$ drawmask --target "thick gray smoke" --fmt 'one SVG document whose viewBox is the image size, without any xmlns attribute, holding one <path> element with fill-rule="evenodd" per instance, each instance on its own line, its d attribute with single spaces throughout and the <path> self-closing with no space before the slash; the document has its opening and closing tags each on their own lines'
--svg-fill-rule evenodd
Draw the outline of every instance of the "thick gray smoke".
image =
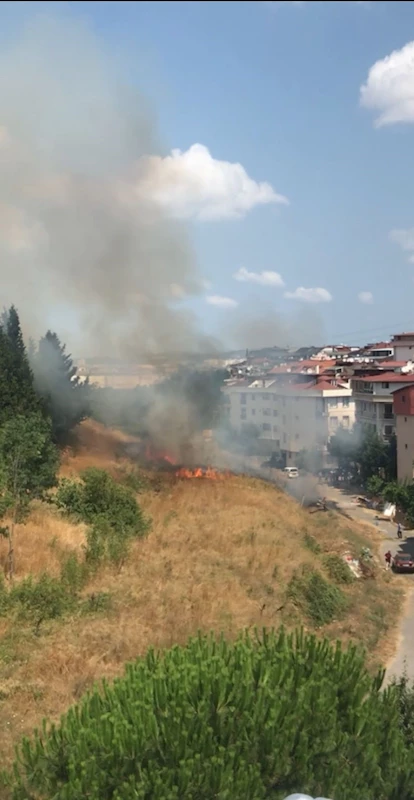
<svg viewBox="0 0 414 800">
<path fill-rule="evenodd" d="M 180 296 L 203 291 L 195 260 L 185 229 L 165 216 L 144 191 L 150 179 L 147 155 L 161 153 L 155 129 L 146 101 L 134 90 L 127 90 L 87 29 L 72 18 L 58 19 L 42 16 L 29 23 L 18 40 L 0 56 L 0 254 L 3 273 L 2 302 L 6 305 L 16 303 L 27 332 L 36 336 L 55 326 L 56 315 L 60 312 L 59 332 L 71 350 L 83 355 L 109 355 L 129 358 L 163 352 L 212 350 L 212 345 L 199 334 L 193 316 L 180 307 Z"/>
</svg>

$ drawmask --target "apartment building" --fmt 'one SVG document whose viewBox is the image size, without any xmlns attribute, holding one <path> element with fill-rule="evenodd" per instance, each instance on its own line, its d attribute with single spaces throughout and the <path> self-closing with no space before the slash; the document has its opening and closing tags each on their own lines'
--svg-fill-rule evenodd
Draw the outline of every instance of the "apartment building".
<svg viewBox="0 0 414 800">
<path fill-rule="evenodd" d="M 414 383 L 414 375 L 394 372 L 383 372 L 362 377 L 360 376 L 351 378 L 351 387 L 355 403 L 355 420 L 357 425 L 361 427 L 372 426 L 381 438 L 389 440 L 396 430 L 396 423 L 393 405 L 393 393 L 398 390 Z"/>
<path fill-rule="evenodd" d="M 397 442 L 397 477 L 399 481 L 413 481 L 414 475 L 414 384 L 410 384 L 393 392 L 393 406 L 395 418 L 395 427 Z"/>
<path fill-rule="evenodd" d="M 294 464 L 296 455 L 303 450 L 309 450 L 316 447 L 325 452 L 330 437 L 341 425 L 346 428 L 351 428 L 355 420 L 355 406 L 349 385 L 329 380 L 323 376 L 310 376 L 306 374 L 284 374 L 275 378 L 265 379 L 228 385 L 223 390 L 226 396 L 230 425 L 237 430 L 241 430 L 243 426 L 253 424 L 260 430 L 259 443 L 262 453 L 281 452 L 287 465 Z"/>
<path fill-rule="evenodd" d="M 395 334 L 392 338 L 391 344 L 394 349 L 394 357 L 396 361 L 403 361 L 405 362 L 412 361 L 414 357 L 414 333 L 407 333 Z"/>
</svg>

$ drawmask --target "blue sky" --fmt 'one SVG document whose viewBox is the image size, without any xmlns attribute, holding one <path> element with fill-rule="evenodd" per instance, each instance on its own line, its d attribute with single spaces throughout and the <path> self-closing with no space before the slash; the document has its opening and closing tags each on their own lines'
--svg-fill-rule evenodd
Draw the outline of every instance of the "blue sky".
<svg viewBox="0 0 414 800">
<path fill-rule="evenodd" d="M 414 47 L 402 49 L 414 40 L 414 2 L 173 2 L 48 3 L 46 8 L 84 17 L 133 86 L 137 86 L 149 99 L 155 112 L 164 156 L 174 149 L 181 150 L 176 167 L 185 169 L 184 193 L 193 169 L 196 182 L 186 199 L 180 193 L 180 210 L 193 243 L 201 276 L 209 283 L 205 293 L 188 301 L 206 332 L 225 330 L 244 315 L 265 315 L 305 322 L 304 336 L 318 335 L 321 340 L 361 341 L 381 339 L 400 329 L 414 328 L 414 191 Z M 0 13 L 3 44 L 42 3 L 3 3 Z M 234 165 L 239 163 L 254 184 L 242 185 L 235 178 Z M 224 168 L 227 185 L 218 199 L 217 181 Z M 206 149 L 198 151 L 188 151 L 197 143 Z M 269 344 L 274 343 L 275 331 L 269 331 Z M 391 55 L 386 65 L 376 64 Z"/>
</svg>

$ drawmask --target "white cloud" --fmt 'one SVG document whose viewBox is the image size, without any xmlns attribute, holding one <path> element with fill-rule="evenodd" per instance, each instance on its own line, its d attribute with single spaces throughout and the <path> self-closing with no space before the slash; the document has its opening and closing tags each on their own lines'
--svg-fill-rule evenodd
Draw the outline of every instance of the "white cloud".
<svg viewBox="0 0 414 800">
<path fill-rule="evenodd" d="M 206 297 L 206 302 L 210 305 L 215 306 L 219 308 L 234 308 L 238 306 L 238 302 L 232 298 L 215 295 L 211 295 Z"/>
<path fill-rule="evenodd" d="M 175 148 L 168 157 L 151 156 L 143 159 L 144 174 L 137 187 L 137 191 L 151 197 L 174 216 L 180 218 L 193 218 L 201 220 L 216 220 L 243 216 L 257 206 L 271 204 L 288 204 L 287 197 L 277 194 L 269 182 L 257 182 L 250 178 L 242 164 L 218 160 L 212 157 L 207 147 L 201 144 L 194 144 L 185 152 Z"/>
<path fill-rule="evenodd" d="M 391 241 L 399 245 L 403 251 L 408 252 L 414 254 L 414 228 L 409 229 L 394 229 L 390 231 L 389 237 Z M 412 255 L 409 259 L 411 261 L 412 259 Z"/>
<path fill-rule="evenodd" d="M 373 295 L 371 292 L 367 291 L 362 291 L 358 293 L 358 300 L 363 304 L 373 304 L 374 300 Z"/>
<path fill-rule="evenodd" d="M 299 287 L 293 292 L 286 291 L 284 295 L 286 298 L 298 300 L 309 303 L 322 303 L 331 302 L 332 296 L 328 290 L 320 287 L 316 288 L 311 288 Z"/>
<path fill-rule="evenodd" d="M 378 112 L 374 125 L 380 127 L 402 122 L 414 123 L 414 40 L 399 50 L 394 51 L 383 59 L 376 62 L 369 70 L 367 81 L 360 89 L 360 104 L 364 107 Z"/>
<path fill-rule="evenodd" d="M 259 273 L 249 271 L 244 267 L 242 267 L 233 274 L 233 278 L 239 282 L 254 283 L 264 286 L 280 287 L 284 286 L 284 281 L 279 273 L 272 271 L 263 271 Z"/>
</svg>

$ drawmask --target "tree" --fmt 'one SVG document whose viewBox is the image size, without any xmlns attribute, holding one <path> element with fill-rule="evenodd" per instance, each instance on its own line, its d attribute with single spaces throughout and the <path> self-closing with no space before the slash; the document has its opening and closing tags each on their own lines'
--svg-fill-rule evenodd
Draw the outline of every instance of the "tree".
<svg viewBox="0 0 414 800">
<path fill-rule="evenodd" d="M 395 436 L 389 443 L 383 441 L 372 427 L 369 427 L 360 434 L 357 430 L 351 432 L 340 429 L 331 439 L 329 445 L 329 453 L 336 458 L 340 469 L 351 476 L 357 482 L 366 487 L 371 478 L 379 477 L 385 482 L 395 479 L 396 473 L 396 449 Z"/>
<path fill-rule="evenodd" d="M 413 800 L 413 749 L 401 725 L 399 692 L 396 687 L 380 692 L 384 672 L 371 676 L 365 668 L 363 655 L 354 647 L 343 650 L 313 636 L 265 630 L 254 634 L 242 633 L 236 642 L 228 642 L 222 637 L 200 635 L 185 646 L 176 646 L 160 653 L 150 650 L 146 657 L 128 665 L 125 676 L 90 692 L 55 725 L 45 725 L 31 740 L 25 739 L 18 751 L 18 759 L 9 778 L 14 800 L 52 797 L 56 800 L 149 798 L 156 800 L 171 798 L 245 798 L 249 800 L 276 800 L 296 791 L 300 785 L 315 797 L 321 795 L 342 800 Z"/>
<path fill-rule="evenodd" d="M 83 420 L 89 415 L 89 408 L 90 387 L 88 382 L 82 382 L 77 375 L 77 369 L 72 360 L 71 356 L 65 352 L 65 345 L 62 345 L 56 333 L 49 330 L 39 343 L 38 349 L 33 358 L 35 381 L 36 388 L 43 401 L 46 412 L 51 418 L 53 440 L 60 445 L 65 444 L 71 431 Z"/>
<path fill-rule="evenodd" d="M 13 306 L 7 313 L 7 329 L 0 325 L 0 394 L 1 398 L 0 413 L 0 425 L 16 414 L 37 413 L 42 408 L 35 390 L 33 376 L 29 363 L 22 336 L 18 314 Z"/>
<path fill-rule="evenodd" d="M 58 452 L 51 439 L 51 425 L 39 412 L 25 416 L 17 415 L 7 421 L 0 429 L 0 486 L 1 492 L 0 517 L 10 517 L 10 522 L 2 528 L 2 533 L 8 540 L 8 574 L 11 579 L 14 573 L 14 536 L 16 523 L 25 519 L 31 500 L 42 496 L 43 492 L 56 484 L 56 477 L 59 461 Z"/>
</svg>

